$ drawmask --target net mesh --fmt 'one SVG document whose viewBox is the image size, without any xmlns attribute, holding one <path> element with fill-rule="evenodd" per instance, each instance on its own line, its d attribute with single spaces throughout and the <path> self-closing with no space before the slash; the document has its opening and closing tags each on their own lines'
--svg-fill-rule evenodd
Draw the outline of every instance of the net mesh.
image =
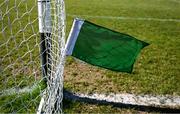
<svg viewBox="0 0 180 114">
<path fill-rule="evenodd" d="M 51 16 L 50 14 L 51 20 L 47 23 L 51 23 L 51 30 L 45 31 L 44 35 L 45 39 L 40 41 L 40 36 L 38 28 L 38 5 L 37 0 L 0 0 L 0 102 L 0 112 L 11 112 L 15 113 L 20 112 L 36 112 L 55 113 L 59 113 L 63 111 L 61 105 L 62 101 L 63 75 L 64 58 L 65 34 L 65 21 L 64 0 L 44 0 L 44 10 L 42 15 L 43 23 L 43 28 L 48 28 L 46 24 L 47 24 L 45 17 L 47 11 L 50 7 Z M 42 60 L 41 62 L 42 54 L 46 59 L 46 64 L 42 64 Z M 40 49 L 43 42 L 45 45 L 45 50 L 43 51 Z M 43 69 L 43 72 L 42 71 L 43 66 L 47 66 L 47 70 Z M 43 73 L 45 74 L 43 78 Z"/>
</svg>

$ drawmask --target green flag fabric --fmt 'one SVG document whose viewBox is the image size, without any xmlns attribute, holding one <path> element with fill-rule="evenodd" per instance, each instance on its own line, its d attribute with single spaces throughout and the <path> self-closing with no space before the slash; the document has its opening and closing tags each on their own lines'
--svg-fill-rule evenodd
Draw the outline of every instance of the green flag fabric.
<svg viewBox="0 0 180 114">
<path fill-rule="evenodd" d="M 73 25 L 67 41 L 66 48 L 66 55 L 71 55 L 77 58 L 90 64 L 108 69 L 115 71 L 126 72 L 131 73 L 133 68 L 133 65 L 136 59 L 142 48 L 150 44 L 139 40 L 129 35 L 117 32 L 104 27 L 99 26 L 85 20 L 79 19 L 74 19 Z"/>
</svg>

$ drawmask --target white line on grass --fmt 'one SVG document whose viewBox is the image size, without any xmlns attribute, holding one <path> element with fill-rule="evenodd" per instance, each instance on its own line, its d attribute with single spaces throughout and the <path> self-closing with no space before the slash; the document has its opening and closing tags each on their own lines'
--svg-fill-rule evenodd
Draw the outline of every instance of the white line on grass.
<svg viewBox="0 0 180 114">
<path fill-rule="evenodd" d="M 159 96 L 143 95 L 125 94 L 114 94 L 112 93 L 108 95 L 102 94 L 89 94 L 91 95 L 85 94 L 81 94 L 75 93 L 77 94 L 70 93 L 65 92 L 65 98 L 82 101 L 82 99 L 86 101 L 92 102 L 90 101 L 95 100 L 102 101 L 112 103 L 119 103 L 132 105 L 147 106 L 159 107 L 174 108 L 180 108 L 180 96 Z"/>
<path fill-rule="evenodd" d="M 178 0 L 172 0 L 173 2 L 180 3 L 180 1 Z"/>
<path fill-rule="evenodd" d="M 25 87 L 23 88 L 14 87 L 4 90 L 0 91 L 0 97 L 6 96 L 10 96 L 15 94 L 28 93 L 32 93 L 35 89 L 39 88 L 40 90 L 41 87 L 39 85 L 40 82 L 35 83 L 34 85 Z"/>
<path fill-rule="evenodd" d="M 79 15 L 67 14 L 67 16 L 74 17 L 79 17 L 94 18 L 105 19 L 109 19 L 124 20 L 130 20 L 145 21 L 152 21 L 167 22 L 180 22 L 180 19 L 168 19 L 156 18 L 146 17 L 148 18 L 144 17 L 131 17 L 117 16 L 99 16 L 85 15 Z"/>
<path fill-rule="evenodd" d="M 36 87 L 37 86 L 34 86 L 30 87 L 26 87 L 22 89 L 18 88 L 12 88 L 5 90 L 1 91 L 0 93 L 0 97 L 5 96 L 9 96 L 15 94 L 19 93 L 17 94 L 25 93 L 29 93 L 33 91 Z"/>
<path fill-rule="evenodd" d="M 64 91 L 64 97 L 68 99 L 77 100 L 86 99 L 86 101 L 91 100 L 103 101 L 111 103 L 118 103 L 134 105 L 147 106 L 161 107 L 176 108 L 180 108 L 180 96 L 169 96 L 171 95 L 165 96 L 160 96 L 144 95 L 126 94 L 114 94 L 112 93 L 108 95 L 106 94 L 95 94 L 97 93 L 91 94 L 86 94 L 74 93 Z M 12 94 L 18 93 L 16 94 L 23 93 L 28 93 L 33 91 L 37 86 L 38 85 L 31 87 L 27 87 L 23 89 L 18 89 L 12 88 L 14 89 L 9 89 L 1 93 L 0 97 L 5 96 L 14 95 Z"/>
</svg>

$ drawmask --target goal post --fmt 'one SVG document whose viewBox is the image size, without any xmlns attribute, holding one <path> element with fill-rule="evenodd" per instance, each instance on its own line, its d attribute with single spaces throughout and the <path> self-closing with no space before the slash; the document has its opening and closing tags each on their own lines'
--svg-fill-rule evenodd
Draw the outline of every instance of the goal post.
<svg viewBox="0 0 180 114">
<path fill-rule="evenodd" d="M 0 112 L 9 113 L 24 113 L 26 112 L 33 113 L 37 111 L 41 113 L 62 113 L 63 86 L 63 74 L 65 58 L 65 31 L 66 27 L 65 22 L 65 6 L 63 0 L 0 0 L 0 66 Z"/>
<path fill-rule="evenodd" d="M 57 0 L 53 2 L 56 2 L 52 4 L 50 0 L 39 0 L 38 3 L 39 23 L 39 30 L 41 37 L 41 51 L 42 65 L 43 77 L 45 77 L 45 81 L 47 82 L 47 88 L 44 92 L 38 109 L 38 113 L 46 112 L 47 113 L 62 113 L 62 107 L 63 85 L 63 74 L 65 58 L 65 12 L 64 1 L 62 0 Z M 51 8 L 51 5 L 55 5 L 54 8 L 55 9 Z M 51 12 L 55 12 L 52 15 Z M 54 55 L 56 51 L 57 55 Z M 53 22 L 52 20 L 53 17 Z"/>
<path fill-rule="evenodd" d="M 48 51 L 50 47 L 48 47 L 50 42 L 48 42 L 50 38 L 52 30 L 52 26 L 51 21 L 52 23 L 51 16 L 51 7 L 50 0 L 38 0 L 38 15 L 39 25 L 40 41 L 41 42 L 40 45 L 41 61 L 42 67 L 41 65 L 42 69 L 42 74 L 45 81 L 47 82 L 46 75 L 47 77 L 47 51 Z"/>
</svg>

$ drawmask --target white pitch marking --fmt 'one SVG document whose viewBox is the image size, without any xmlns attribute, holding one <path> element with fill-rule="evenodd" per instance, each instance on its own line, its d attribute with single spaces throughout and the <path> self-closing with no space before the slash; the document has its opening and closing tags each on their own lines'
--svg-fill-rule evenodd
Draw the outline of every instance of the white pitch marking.
<svg viewBox="0 0 180 114">
<path fill-rule="evenodd" d="M 37 87 L 38 89 L 38 83 L 33 84 L 35 85 L 24 87 L 26 88 L 21 88 L 15 87 L 8 89 L 0 91 L 0 97 L 13 95 L 14 94 L 28 93 L 29 93 L 33 92 Z"/>
<path fill-rule="evenodd" d="M 112 103 L 120 103 L 133 105 L 148 106 L 161 107 L 176 108 L 180 108 L 180 96 L 172 96 L 168 95 L 164 96 L 156 95 L 158 96 L 148 95 L 144 95 L 126 94 L 116 94 L 110 93 L 109 95 L 105 94 L 98 94 L 96 93 L 92 94 L 88 95 L 90 94 L 71 93 L 71 94 L 68 92 L 64 92 L 64 97 L 69 99 L 76 100 L 80 100 L 80 98 L 85 98 L 89 99 L 89 101 L 91 100 L 95 100 L 104 101 Z M 34 87 L 25 87 L 27 88 L 16 90 L 18 89 L 9 89 L 5 91 L 4 92 L 3 94 L 1 93 L 0 97 L 5 96 L 11 95 L 15 93 L 21 93 L 32 92 L 36 86 L 32 86 Z M 77 98 L 78 96 L 79 98 Z"/>
<path fill-rule="evenodd" d="M 180 1 L 178 0 L 172 0 L 173 2 L 180 3 Z"/>
<path fill-rule="evenodd" d="M 93 18 L 108 19 L 124 20 L 130 20 L 145 21 L 152 21 L 167 22 L 180 22 L 180 19 L 170 19 L 172 18 L 168 19 L 158 18 L 144 17 L 130 17 L 116 16 L 99 16 L 85 15 L 79 15 L 67 14 L 67 16 L 76 17 L 80 17 Z"/>
<path fill-rule="evenodd" d="M 88 95 L 89 94 L 83 94 L 75 93 L 73 94 L 65 93 L 65 98 L 68 98 L 74 100 L 80 100 L 82 98 L 89 99 L 89 101 L 94 100 L 104 101 L 112 103 L 121 103 L 126 104 L 148 106 L 161 107 L 176 108 L 180 108 L 180 96 L 160 96 L 144 95 L 127 94 L 114 94 L 112 93 L 108 95 L 102 94 L 96 94 L 96 93 Z M 77 96 L 79 97 L 74 97 Z"/>
</svg>

